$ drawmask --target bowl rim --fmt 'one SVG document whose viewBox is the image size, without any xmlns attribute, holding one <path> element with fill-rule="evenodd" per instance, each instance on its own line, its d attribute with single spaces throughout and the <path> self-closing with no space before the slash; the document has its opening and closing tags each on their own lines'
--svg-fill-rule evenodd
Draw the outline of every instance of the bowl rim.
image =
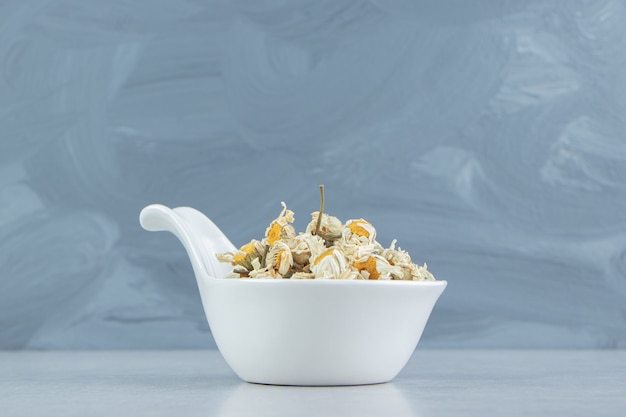
<svg viewBox="0 0 626 417">
<path fill-rule="evenodd" d="M 403 286 L 436 287 L 447 286 L 447 280 L 441 280 L 427 281 L 417 280 L 413 281 L 409 280 L 360 280 L 326 279 L 285 279 L 263 278 L 218 278 L 210 276 L 210 282 L 237 282 L 242 284 L 233 284 L 236 285 L 257 285 L 261 284 L 266 285 L 314 285 L 318 286 L 323 285 L 334 285 L 339 286 L 343 285 L 384 286 Z"/>
</svg>

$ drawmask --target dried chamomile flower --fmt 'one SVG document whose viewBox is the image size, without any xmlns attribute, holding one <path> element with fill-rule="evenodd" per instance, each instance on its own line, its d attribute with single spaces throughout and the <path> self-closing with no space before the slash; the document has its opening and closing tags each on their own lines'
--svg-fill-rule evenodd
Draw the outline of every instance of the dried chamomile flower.
<svg viewBox="0 0 626 417">
<path fill-rule="evenodd" d="M 216 256 L 218 260 L 219 261 L 225 263 L 231 263 L 229 264 L 234 265 L 236 264 L 234 260 L 234 253 L 230 252 L 226 252 L 224 253 L 217 253 Z"/>
<path fill-rule="evenodd" d="M 277 241 L 270 249 L 267 256 L 266 261 L 268 269 L 273 269 L 282 276 L 285 276 L 290 270 L 293 265 L 293 258 L 291 250 L 287 244 L 281 241 Z"/>
<path fill-rule="evenodd" d="M 435 280 L 434 276 L 427 270 L 427 265 L 421 266 L 412 262 L 408 252 L 396 247 L 396 240 L 392 241 L 390 248 L 383 248 L 376 240 L 376 231 L 372 225 L 363 219 L 351 219 L 344 226 L 339 219 L 324 213 L 324 186 L 320 186 L 320 210 L 312 214 L 312 220 L 306 228 L 306 232 L 297 235 L 291 224 L 294 220 L 294 213 L 282 202 L 282 211 L 266 230 L 265 237 L 262 241 L 253 240 L 236 251 L 218 254 L 217 258 L 234 266 L 230 277 L 263 278 L 367 280 Z"/>
<path fill-rule="evenodd" d="M 392 265 L 394 265 L 402 269 L 403 274 L 401 279 L 406 280 L 411 280 L 413 274 L 412 269 L 414 264 L 412 262 L 409 254 L 405 251 L 399 248 L 396 251 L 395 246 L 397 241 L 394 239 L 391 243 L 390 247 L 382 250 L 380 255 L 388 261 Z"/>
<path fill-rule="evenodd" d="M 249 271 L 261 269 L 265 265 L 262 265 L 267 248 L 260 241 L 252 240 L 252 241 L 244 245 L 236 252 L 226 252 L 217 254 L 218 261 L 231 263 L 234 267 L 233 272 L 242 276 L 247 276 Z"/>
<path fill-rule="evenodd" d="M 342 253 L 335 248 L 330 248 L 313 260 L 311 266 L 311 270 L 314 274 L 315 278 L 332 279 L 338 278 L 348 267 L 348 266 Z"/>
<path fill-rule="evenodd" d="M 283 209 L 279 215 L 279 217 L 271 222 L 270 226 L 266 230 L 265 235 L 267 239 L 267 243 L 271 246 L 277 241 L 281 239 L 288 239 L 296 236 L 295 230 L 290 223 L 294 223 L 294 215 L 293 211 L 287 209 L 285 202 L 281 202 Z"/>
<path fill-rule="evenodd" d="M 325 251 L 326 247 L 323 240 L 320 236 L 304 233 L 297 236 L 289 242 L 291 247 L 294 263 L 302 267 L 306 266 L 310 261 L 310 259 L 315 259 Z"/>
<path fill-rule="evenodd" d="M 329 243 L 334 242 L 342 236 L 343 227 L 343 223 L 336 217 L 323 213 L 321 220 L 319 229 L 316 234 Z M 312 221 L 307 226 L 306 233 L 315 234 L 319 216 L 319 211 L 311 213 Z"/>
<path fill-rule="evenodd" d="M 342 233 L 343 236 L 346 241 L 351 242 L 367 244 L 368 243 L 375 243 L 376 231 L 372 225 L 368 222 L 363 219 L 354 219 L 347 221 Z"/>
<path fill-rule="evenodd" d="M 431 272 L 427 270 L 427 265 L 428 264 L 424 263 L 424 267 L 416 264 L 412 264 L 411 267 L 412 280 L 435 280 L 435 278 Z"/>
<path fill-rule="evenodd" d="M 353 263 L 353 267 L 358 270 L 365 279 L 374 280 L 379 280 L 400 279 L 403 275 L 402 270 L 398 267 L 391 265 L 386 259 L 379 255 L 372 254 Z"/>
<path fill-rule="evenodd" d="M 400 248 L 395 249 L 396 242 L 395 238 L 388 249 L 384 249 L 381 253 L 381 256 L 388 260 L 390 264 L 394 265 L 401 268 L 403 273 L 402 277 L 399 279 L 408 280 L 435 280 L 434 276 L 427 270 L 427 265 L 421 266 L 412 262 L 409 254 Z"/>
<path fill-rule="evenodd" d="M 261 242 L 253 239 L 252 241 L 244 245 L 240 248 L 239 252 L 234 255 L 234 262 L 238 263 L 246 259 L 252 260 L 256 258 L 261 258 L 266 251 L 265 245 Z"/>
</svg>

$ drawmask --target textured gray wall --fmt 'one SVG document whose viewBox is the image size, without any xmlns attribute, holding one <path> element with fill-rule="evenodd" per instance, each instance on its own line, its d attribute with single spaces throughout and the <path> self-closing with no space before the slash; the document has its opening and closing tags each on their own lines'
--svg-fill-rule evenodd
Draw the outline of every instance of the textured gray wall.
<svg viewBox="0 0 626 417">
<path fill-rule="evenodd" d="M 301 230 L 318 204 L 318 183 L 326 184 L 327 211 L 342 218 L 365 217 L 378 228 L 381 243 L 394 238 L 449 285 L 434 312 L 422 344 L 431 347 L 625 347 L 626 343 L 626 7 L 625 1 L 371 0 L 229 1 L 171 0 L 0 0 L 0 348 L 153 348 L 212 346 L 186 253 L 172 235 L 147 233 L 138 226 L 139 209 L 152 202 L 196 207 L 209 215 L 238 245 L 261 235 L 284 199 L 296 213 L 296 227 Z"/>
</svg>

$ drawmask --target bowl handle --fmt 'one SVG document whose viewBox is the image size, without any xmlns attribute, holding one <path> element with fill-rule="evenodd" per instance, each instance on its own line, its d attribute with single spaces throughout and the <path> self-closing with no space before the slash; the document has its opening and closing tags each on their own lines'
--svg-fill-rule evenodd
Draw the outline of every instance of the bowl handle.
<svg viewBox="0 0 626 417">
<path fill-rule="evenodd" d="M 230 271 L 232 267 L 217 260 L 216 253 L 237 251 L 235 247 L 219 228 L 207 217 L 199 211 L 189 207 L 179 207 L 172 209 L 160 204 L 152 204 L 144 208 L 141 212 L 139 218 L 141 226 L 148 231 L 168 231 L 174 234 L 181 242 L 185 248 L 192 264 L 196 277 L 199 281 L 201 276 L 216 277 L 221 277 Z"/>
</svg>

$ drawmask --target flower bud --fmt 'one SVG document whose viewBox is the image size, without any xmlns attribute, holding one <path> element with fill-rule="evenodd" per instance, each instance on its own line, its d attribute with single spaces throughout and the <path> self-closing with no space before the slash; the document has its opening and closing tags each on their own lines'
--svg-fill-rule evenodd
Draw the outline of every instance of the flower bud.
<svg viewBox="0 0 626 417">
<path fill-rule="evenodd" d="M 275 270 L 282 276 L 286 275 L 289 271 L 293 265 L 293 258 L 291 253 L 291 249 L 284 243 L 280 241 L 278 241 L 271 247 L 268 253 L 266 261 L 268 269 L 270 268 Z"/>
<path fill-rule="evenodd" d="M 336 279 L 344 272 L 345 272 L 348 266 L 342 253 L 338 250 L 334 248 L 330 248 L 315 259 L 312 263 L 311 270 L 315 275 L 316 278 L 332 279 Z"/>
<path fill-rule="evenodd" d="M 342 236 L 343 226 L 342 222 L 336 217 L 323 213 L 319 228 L 317 235 L 328 242 L 333 242 Z M 318 211 L 311 213 L 312 221 L 307 225 L 306 232 L 312 234 L 316 231 L 317 224 L 319 216 L 319 212 Z"/>
<path fill-rule="evenodd" d="M 284 202 L 280 202 L 283 208 L 277 219 L 273 220 L 266 230 L 265 235 L 267 239 L 267 243 L 271 246 L 280 239 L 290 239 L 295 237 L 296 235 L 295 229 L 288 223 L 293 223 L 294 219 L 294 215 L 293 211 L 289 210 Z"/>
<path fill-rule="evenodd" d="M 356 241 L 365 244 L 371 244 L 375 242 L 376 235 L 376 231 L 372 225 L 368 222 L 363 219 L 355 219 L 347 221 L 342 233 L 343 237 L 348 241 Z"/>
</svg>

